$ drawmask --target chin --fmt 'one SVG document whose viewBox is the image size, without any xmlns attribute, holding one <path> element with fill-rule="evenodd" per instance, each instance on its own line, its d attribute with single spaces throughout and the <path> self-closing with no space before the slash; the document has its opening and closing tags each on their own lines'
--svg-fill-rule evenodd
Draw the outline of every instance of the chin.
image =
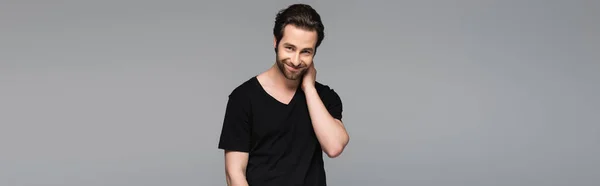
<svg viewBox="0 0 600 186">
<path fill-rule="evenodd" d="M 299 80 L 302 76 L 303 78 L 304 71 L 298 73 L 294 73 L 288 72 L 290 73 L 285 74 L 285 77 L 290 80 Z"/>
<path fill-rule="evenodd" d="M 293 80 L 298 80 L 300 76 L 296 75 L 285 75 L 286 79 Z"/>
<path fill-rule="evenodd" d="M 303 69 L 295 73 L 287 69 L 285 64 L 279 62 L 277 66 L 279 70 L 284 77 L 289 80 L 298 80 L 302 78 L 306 71 L 306 69 Z"/>
</svg>

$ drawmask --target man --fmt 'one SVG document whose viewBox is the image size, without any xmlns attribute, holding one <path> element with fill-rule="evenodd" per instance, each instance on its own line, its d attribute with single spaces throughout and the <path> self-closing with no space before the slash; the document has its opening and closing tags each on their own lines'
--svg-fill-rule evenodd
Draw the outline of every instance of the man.
<svg viewBox="0 0 600 186">
<path fill-rule="evenodd" d="M 276 62 L 271 68 L 247 80 L 236 88 L 229 94 L 218 148 L 224 149 L 226 177 L 227 185 L 232 186 L 326 186 L 326 179 L 323 161 L 323 152 L 330 158 L 339 157 L 350 139 L 342 122 L 342 102 L 337 93 L 328 86 L 315 81 L 316 73 L 313 61 L 317 49 L 324 37 L 324 28 L 319 15 L 311 6 L 303 4 L 293 4 L 277 14 L 273 31 Z"/>
</svg>

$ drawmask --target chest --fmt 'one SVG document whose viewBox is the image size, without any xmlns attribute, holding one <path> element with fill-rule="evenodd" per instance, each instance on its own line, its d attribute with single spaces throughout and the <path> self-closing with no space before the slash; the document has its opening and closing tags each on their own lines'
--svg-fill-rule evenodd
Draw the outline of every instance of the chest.
<svg viewBox="0 0 600 186">
<path fill-rule="evenodd" d="M 252 111 L 253 115 L 252 120 L 252 135 L 255 140 L 266 140 L 274 138 L 289 137 L 297 137 L 302 138 L 315 136 L 307 105 L 303 102 L 293 102 L 289 105 L 285 105 L 267 101 L 252 107 Z"/>
</svg>

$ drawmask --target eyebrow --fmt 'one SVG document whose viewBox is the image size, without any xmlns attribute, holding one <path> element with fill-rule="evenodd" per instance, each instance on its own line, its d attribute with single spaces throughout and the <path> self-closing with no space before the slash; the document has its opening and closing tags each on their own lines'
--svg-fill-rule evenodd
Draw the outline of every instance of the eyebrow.
<svg viewBox="0 0 600 186">
<path fill-rule="evenodd" d="M 295 45 L 288 43 L 283 43 L 284 46 L 288 46 L 292 47 L 297 48 Z M 312 48 L 305 48 L 301 50 L 306 50 L 312 52 L 315 50 Z"/>
</svg>

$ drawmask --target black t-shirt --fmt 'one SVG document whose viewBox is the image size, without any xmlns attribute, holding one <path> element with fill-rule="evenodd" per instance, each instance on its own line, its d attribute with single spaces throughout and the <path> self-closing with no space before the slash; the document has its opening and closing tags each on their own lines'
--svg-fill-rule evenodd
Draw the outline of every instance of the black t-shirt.
<svg viewBox="0 0 600 186">
<path fill-rule="evenodd" d="M 326 186 L 326 178 L 323 161 L 323 152 L 314 132 L 309 113 L 304 92 L 299 87 L 290 102 L 285 104 L 277 100 L 264 90 L 255 75 L 234 89 L 228 97 L 223 125 L 218 146 L 219 149 L 248 152 L 249 156 L 246 172 L 246 178 L 250 186 Z M 333 117 L 342 120 L 342 103 L 337 93 L 327 85 L 316 82 L 315 87 L 326 108 Z"/>
</svg>

